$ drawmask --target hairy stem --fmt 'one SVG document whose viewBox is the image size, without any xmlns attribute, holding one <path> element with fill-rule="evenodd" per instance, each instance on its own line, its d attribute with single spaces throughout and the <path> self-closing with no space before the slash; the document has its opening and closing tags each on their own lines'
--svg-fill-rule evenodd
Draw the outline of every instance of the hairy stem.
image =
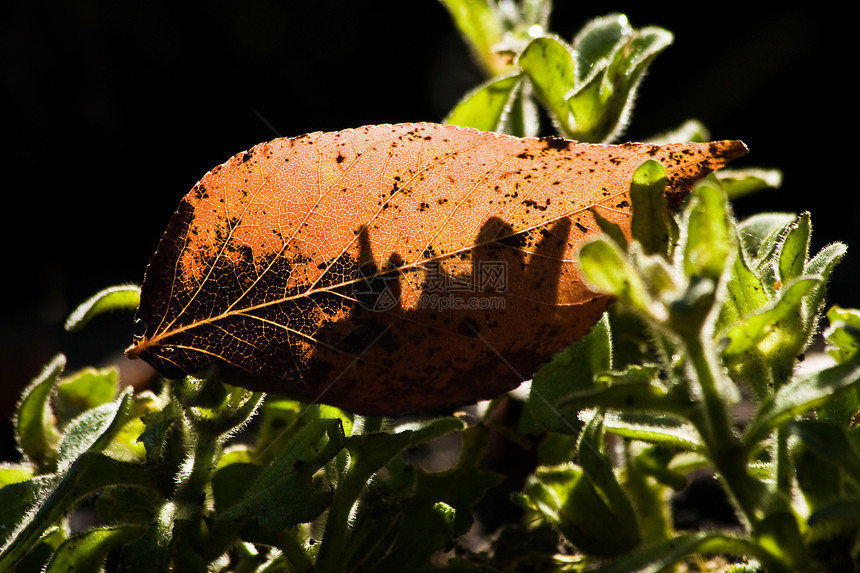
<svg viewBox="0 0 860 573">
<path fill-rule="evenodd" d="M 695 421 L 708 447 L 712 459 L 749 527 L 755 531 L 760 519 L 757 514 L 758 503 L 762 490 L 759 483 L 747 472 L 745 452 L 734 430 L 726 403 L 719 391 L 718 377 L 722 375 L 718 368 L 717 358 L 710 347 L 702 343 L 701 336 L 689 337 L 684 343 L 702 394 L 703 406 L 702 416 Z"/>
</svg>

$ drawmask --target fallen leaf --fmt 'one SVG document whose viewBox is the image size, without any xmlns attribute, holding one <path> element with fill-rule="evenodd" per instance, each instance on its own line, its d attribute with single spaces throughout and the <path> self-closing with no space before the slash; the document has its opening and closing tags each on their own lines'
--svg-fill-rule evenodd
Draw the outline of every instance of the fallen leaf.
<svg viewBox="0 0 860 573">
<path fill-rule="evenodd" d="M 597 231 L 590 208 L 630 232 L 629 186 L 635 169 L 647 159 L 657 159 L 667 168 L 669 203 L 678 204 L 696 180 L 746 152 L 739 141 L 653 145 L 588 145 L 555 138 L 518 138 L 456 127 L 422 123 L 376 126 L 273 140 L 240 153 L 210 172 L 182 199 L 146 271 L 137 317 L 146 323 L 145 335 L 136 338 L 126 355 L 143 358 L 167 378 L 203 371 L 215 364 L 226 381 L 253 389 L 335 405 L 360 414 L 393 415 L 473 403 L 515 388 L 557 351 L 586 334 L 610 301 L 586 289 L 573 261 L 578 244 Z"/>
</svg>

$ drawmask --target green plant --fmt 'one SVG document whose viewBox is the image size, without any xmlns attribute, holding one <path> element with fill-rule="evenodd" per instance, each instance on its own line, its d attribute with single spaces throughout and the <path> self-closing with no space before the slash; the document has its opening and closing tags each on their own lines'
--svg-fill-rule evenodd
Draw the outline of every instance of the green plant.
<svg viewBox="0 0 860 573">
<path fill-rule="evenodd" d="M 860 410 L 860 311 L 831 307 L 824 336 L 832 364 L 818 370 L 797 368 L 818 333 L 827 281 L 846 248 L 834 243 L 810 257 L 810 214 L 767 213 L 737 222 L 727 201 L 771 181 L 772 171 L 726 172 L 702 181 L 677 217 L 664 216 L 662 166 L 648 161 L 638 169 L 631 191 L 634 207 L 633 238 L 629 242 L 610 221 L 600 222 L 604 235 L 586 244 L 579 253 L 582 270 L 595 289 L 615 295 L 618 301 L 586 337 L 559 354 L 535 375 L 528 399 L 514 421 L 499 421 L 512 398 L 496 399 L 476 421 L 461 416 L 408 420 L 361 417 L 323 405 L 307 405 L 226 385 L 214 375 L 165 381 L 158 393 L 120 388 L 115 369 L 64 373 L 64 357 L 55 358 L 22 394 L 14 424 L 23 461 L 0 465 L 0 570 L 100 570 L 104 567 L 135 571 L 323 571 L 445 569 L 452 571 L 666 571 L 692 556 L 719 555 L 735 571 L 845 571 L 856 565 L 860 512 L 860 445 L 854 419 Z M 613 140 L 624 126 L 642 74 L 656 55 L 671 43 L 671 34 L 659 28 L 633 29 L 622 15 L 610 15 L 587 24 L 570 45 L 546 32 L 548 2 L 494 3 L 481 0 L 444 1 L 491 78 L 452 110 L 447 122 L 520 135 L 537 134 L 542 112 L 562 136 L 596 142 Z M 462 540 L 473 524 L 472 511 L 504 477 L 483 467 L 488 443 L 501 435 L 535 454 L 535 466 L 514 498 L 525 513 L 477 550 Z M 713 474 L 730 497 L 741 526 L 724 530 L 675 531 L 669 497 L 702 471 Z M 70 317 L 68 328 L 77 328 L 104 311 L 137 308 L 138 288 L 127 286 L 102 290 Z M 421 468 L 413 453 L 444 436 L 457 437 L 459 458 L 439 472 Z M 94 507 L 100 520 L 92 528 L 71 532 L 67 516 L 83 506 Z M 672 137 L 702 141 L 705 128 L 691 122 Z M 743 421 L 733 411 L 743 400 L 754 408 Z"/>
</svg>

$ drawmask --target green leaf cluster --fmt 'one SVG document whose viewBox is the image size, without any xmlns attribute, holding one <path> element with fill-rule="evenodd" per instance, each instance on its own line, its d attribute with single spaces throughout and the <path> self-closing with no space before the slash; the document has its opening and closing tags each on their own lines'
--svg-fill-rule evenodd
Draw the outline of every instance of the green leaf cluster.
<svg viewBox="0 0 860 573">
<path fill-rule="evenodd" d="M 309 406 L 224 385 L 214 374 L 204 379 L 187 378 L 171 381 L 159 395 L 118 388 L 116 370 L 84 371 L 63 378 L 64 357 L 60 356 L 24 391 L 16 419 L 16 434 L 24 460 L 0 467 L 3 542 L 0 569 L 64 571 L 73 566 L 99 572 L 109 554 L 125 571 L 290 570 L 338 571 L 355 569 L 394 570 L 409 564 L 422 569 L 433 554 L 470 529 L 472 508 L 499 478 L 479 467 L 488 434 L 485 427 L 464 428 L 463 422 L 452 417 L 388 426 L 382 419 L 359 418 L 326 406 Z M 460 461 L 444 471 L 430 472 L 407 461 L 403 453 L 444 435 L 460 431 L 462 440 Z M 100 518 L 97 526 L 81 531 L 71 530 L 68 515 L 86 505 L 94 505 Z M 257 413 L 256 440 L 231 444 L 231 437 L 248 422 Z"/>
<path fill-rule="evenodd" d="M 488 76 L 487 80 L 464 97 L 445 119 L 445 123 L 522 136 L 536 136 L 539 131 L 539 110 L 545 112 L 558 134 L 567 138 L 585 142 L 607 142 L 616 138 L 626 126 L 641 79 L 656 56 L 672 43 L 673 38 L 670 32 L 658 27 L 633 28 L 624 14 L 611 14 L 591 21 L 569 42 L 547 31 L 551 3 L 547 0 L 526 0 L 521 3 L 480 0 L 443 0 L 460 31 Z"/>
<path fill-rule="evenodd" d="M 810 215 L 766 214 L 736 221 L 718 178 L 710 176 L 698 184 L 674 227 L 651 202 L 660 197 L 663 185 L 652 164 L 640 167 L 641 183 L 654 190 L 632 195 L 634 213 L 651 219 L 651 225 L 634 226 L 631 243 L 604 222 L 604 235 L 585 244 L 579 253 L 582 272 L 595 289 L 617 297 L 616 322 L 639 330 L 640 352 L 603 371 L 577 372 L 569 393 L 552 402 L 561 418 L 603 416 L 605 431 L 623 440 L 625 452 L 616 473 L 638 511 L 642 535 L 663 521 L 663 533 L 625 552 L 605 567 L 607 571 L 640 570 L 680 560 L 690 553 L 741 553 L 768 571 L 842 570 L 856 561 L 857 519 L 846 519 L 843 507 L 850 507 L 857 492 L 854 420 L 860 411 L 857 312 L 834 307 L 828 314 L 832 325 L 825 333 L 832 361 L 821 367 L 803 368 L 802 360 L 811 345 L 821 317 L 827 280 L 847 249 L 832 243 L 812 256 Z M 745 533 L 685 533 L 672 530 L 659 490 L 683 488 L 692 469 L 711 471 L 719 478 L 736 510 Z M 547 379 L 560 376 L 549 364 L 535 376 L 531 394 L 547 392 Z M 739 421 L 732 410 L 743 404 L 752 409 L 747 419 Z M 595 356 L 611 351 L 611 337 L 601 334 L 604 346 Z M 550 418 L 544 426 L 551 431 L 563 430 Z M 594 331 L 580 343 L 592 348 Z M 543 510 L 549 520 L 560 520 Z"/>
</svg>

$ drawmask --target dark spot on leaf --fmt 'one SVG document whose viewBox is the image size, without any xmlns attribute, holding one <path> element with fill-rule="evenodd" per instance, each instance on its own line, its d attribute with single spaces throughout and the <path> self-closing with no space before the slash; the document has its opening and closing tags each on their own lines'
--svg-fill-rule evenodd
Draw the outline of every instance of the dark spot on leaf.
<svg viewBox="0 0 860 573">
<path fill-rule="evenodd" d="M 457 332 L 463 336 L 472 337 L 476 337 L 480 331 L 480 328 L 477 322 L 472 318 L 467 316 L 461 320 L 457 327 Z"/>
<path fill-rule="evenodd" d="M 536 209 L 541 211 L 545 211 L 548 207 L 545 205 L 541 205 L 536 202 L 532 200 L 528 199 L 529 200 L 524 200 L 523 199 L 522 204 L 528 207 Z"/>
<path fill-rule="evenodd" d="M 207 188 L 203 184 L 198 184 L 193 188 L 192 192 L 195 198 L 199 200 L 207 199 L 209 196 Z"/>
<path fill-rule="evenodd" d="M 552 136 L 541 139 L 545 144 L 547 149 L 551 149 L 559 151 L 565 151 L 569 150 L 572 143 L 571 141 L 561 138 Z"/>
</svg>

